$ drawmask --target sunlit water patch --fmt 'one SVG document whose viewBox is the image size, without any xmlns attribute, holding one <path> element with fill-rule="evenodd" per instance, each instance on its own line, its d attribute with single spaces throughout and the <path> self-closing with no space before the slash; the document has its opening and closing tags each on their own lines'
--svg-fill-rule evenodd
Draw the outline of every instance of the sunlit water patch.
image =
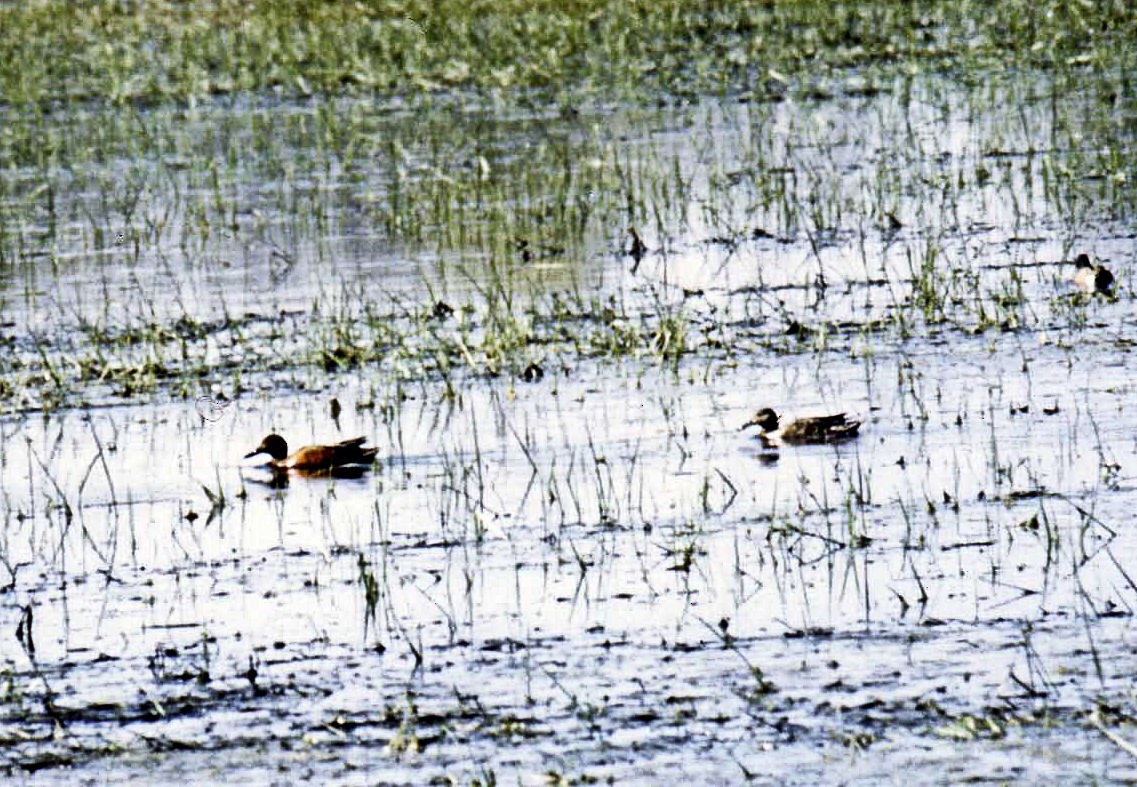
<svg viewBox="0 0 1137 787">
<path fill-rule="evenodd" d="M 4 626 L 14 631 L 33 609 L 26 637 L 3 646 L 11 676 L 10 721 L 30 737 L 10 750 L 13 764 L 142 748 L 160 738 L 193 749 L 282 743 L 302 736 L 308 746 L 402 746 L 417 735 L 421 754 L 363 760 L 394 775 L 424 765 L 450 771 L 471 757 L 494 768 L 539 774 L 553 747 L 567 771 L 623 775 L 667 770 L 673 746 L 727 747 L 747 770 L 802 737 L 862 735 L 865 746 L 900 729 L 965 736 L 963 716 L 1001 707 L 1001 724 L 1070 723 L 1105 695 L 1122 702 L 1131 682 L 1123 666 L 1132 595 L 1125 568 L 1134 546 L 1123 525 L 1132 483 L 1123 463 L 1136 450 L 1130 432 L 1109 423 L 1124 402 L 1084 362 L 1050 348 L 1023 373 L 977 339 L 951 360 L 940 355 L 869 362 L 790 356 L 775 365 L 736 366 L 702 383 L 685 364 L 678 373 L 636 367 L 526 385 L 472 382 L 456 404 L 425 385 L 387 411 L 353 407 L 371 392 L 362 382 L 336 391 L 346 405 L 337 430 L 324 397 L 242 397 L 209 423 L 192 407 L 128 408 L 23 420 L 5 439 L 6 559 L 13 572 Z M 382 448 L 382 466 L 362 479 L 296 479 L 280 490 L 241 458 L 270 429 L 302 441 L 365 433 Z M 774 458 L 738 428 L 757 404 L 791 402 L 804 413 L 845 408 L 866 419 L 861 439 L 837 446 L 785 447 Z M 52 750 L 43 735 L 57 722 L 73 731 L 69 749 Z M 503 736 L 515 743 L 507 751 L 485 746 Z M 1095 677 L 1089 652 L 1111 667 Z M 714 766 L 726 778 L 738 765 L 727 759 Z M 237 724 L 248 743 L 225 742 Z"/>
</svg>

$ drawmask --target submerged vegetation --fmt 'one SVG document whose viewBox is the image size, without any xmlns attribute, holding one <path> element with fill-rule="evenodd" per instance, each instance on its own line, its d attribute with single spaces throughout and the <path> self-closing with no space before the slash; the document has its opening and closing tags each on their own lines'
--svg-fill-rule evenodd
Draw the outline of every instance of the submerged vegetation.
<svg viewBox="0 0 1137 787">
<path fill-rule="evenodd" d="M 688 352 L 720 359 L 738 350 L 871 352 L 880 342 L 1010 330 L 1050 331 L 1058 342 L 1089 319 L 1101 301 L 1071 293 L 1061 282 L 1090 225 L 1126 224 L 1137 211 L 1133 138 L 1119 133 L 1134 103 L 1119 73 L 1022 79 L 994 75 L 963 104 L 952 80 L 899 76 L 862 96 L 859 77 L 831 100 L 588 111 L 550 118 L 508 111 L 501 120 L 455 109 L 391 111 L 354 99 L 106 113 L 71 107 L 40 115 L 13 113 L 0 145 L 10 167 L 0 185 L 0 265 L 8 324 L 0 327 L 0 408 L 39 409 L 165 390 L 191 398 L 218 384 L 236 394 L 255 374 L 309 368 L 335 372 L 383 362 L 404 379 L 453 373 L 516 374 L 547 359 L 645 356 L 674 360 Z M 992 208 L 1008 216 L 1010 231 L 984 224 L 980 211 Z M 633 250 L 627 227 L 648 240 Z M 963 128 L 967 136 L 944 137 L 943 128 Z M 682 131 L 655 134 L 660 123 Z"/>
</svg>

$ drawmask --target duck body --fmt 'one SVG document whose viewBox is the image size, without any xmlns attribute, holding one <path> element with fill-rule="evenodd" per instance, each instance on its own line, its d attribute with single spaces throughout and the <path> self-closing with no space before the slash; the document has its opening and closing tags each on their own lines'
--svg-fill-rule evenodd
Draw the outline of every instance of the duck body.
<svg viewBox="0 0 1137 787">
<path fill-rule="evenodd" d="M 1073 275 L 1073 280 L 1076 286 L 1087 292 L 1109 293 L 1115 281 L 1113 274 L 1099 263 L 1092 263 L 1086 253 L 1080 253 L 1075 260 L 1075 269 Z"/>
<path fill-rule="evenodd" d="M 862 422 L 848 418 L 845 413 L 804 418 L 793 421 L 779 429 L 780 419 L 777 413 L 770 408 L 763 408 L 757 412 L 753 418 L 743 425 L 743 429 L 757 425 L 761 430 L 759 437 L 765 444 L 772 445 L 777 443 L 796 444 L 821 444 L 838 442 L 856 437 Z"/>
<path fill-rule="evenodd" d="M 370 465 L 375 461 L 378 452 L 377 448 L 362 446 L 368 438 L 359 437 L 332 444 L 304 446 L 290 455 L 284 438 L 276 434 L 270 434 L 264 438 L 259 446 L 244 457 L 249 458 L 263 453 L 271 457 L 271 461 L 267 463 L 273 470 L 284 471 L 294 470 L 308 472 L 326 471 L 347 466 Z"/>
</svg>

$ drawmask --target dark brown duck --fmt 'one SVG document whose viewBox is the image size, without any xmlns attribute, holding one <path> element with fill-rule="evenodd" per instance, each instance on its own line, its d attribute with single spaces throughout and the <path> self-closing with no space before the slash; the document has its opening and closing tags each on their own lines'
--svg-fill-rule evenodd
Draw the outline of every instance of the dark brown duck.
<svg viewBox="0 0 1137 787">
<path fill-rule="evenodd" d="M 763 408 L 758 411 L 753 418 L 742 426 L 743 430 L 752 426 L 758 426 L 761 430 L 759 437 L 767 444 L 785 443 L 790 444 L 819 444 L 837 442 L 855 437 L 861 425 L 861 421 L 849 419 L 845 413 L 804 418 L 793 421 L 781 429 L 779 415 L 772 408 Z"/>
</svg>

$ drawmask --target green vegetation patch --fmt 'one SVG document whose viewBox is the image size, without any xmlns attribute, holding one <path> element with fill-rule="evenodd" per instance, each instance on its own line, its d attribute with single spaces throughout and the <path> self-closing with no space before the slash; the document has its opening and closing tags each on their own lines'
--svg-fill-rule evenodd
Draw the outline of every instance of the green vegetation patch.
<svg viewBox="0 0 1137 787">
<path fill-rule="evenodd" d="M 818 69 L 926 59 L 943 65 L 1012 62 L 1044 66 L 1074 61 L 1114 67 L 1132 63 L 1137 19 L 1126 1 L 1087 3 L 1058 0 L 1001 2 L 804 2 L 675 0 L 581 0 L 565 3 L 548 0 L 389 0 L 385 2 L 146 2 L 44 2 L 0 5 L 0 96 L 8 104 L 40 104 L 62 99 L 189 101 L 213 94 L 280 88 L 288 94 L 360 92 L 415 93 L 457 88 L 488 92 L 534 89 L 589 93 L 624 98 L 661 90 L 681 94 L 720 90 L 765 90 L 785 74 L 810 76 Z"/>
</svg>

